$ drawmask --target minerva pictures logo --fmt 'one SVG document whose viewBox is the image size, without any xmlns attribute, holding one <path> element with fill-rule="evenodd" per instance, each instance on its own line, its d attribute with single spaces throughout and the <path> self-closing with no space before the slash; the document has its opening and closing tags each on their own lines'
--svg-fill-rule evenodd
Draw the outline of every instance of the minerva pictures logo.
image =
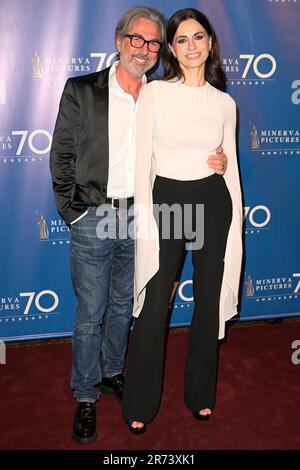
<svg viewBox="0 0 300 470">
<path fill-rule="evenodd" d="M 71 73 L 84 74 L 95 72 L 110 66 L 116 58 L 119 52 L 115 51 L 110 54 L 106 52 L 89 52 L 88 54 L 80 56 L 71 56 L 68 54 L 48 56 L 41 57 L 36 50 L 31 58 L 31 75 L 32 79 L 65 79 L 67 74 Z"/>
<path fill-rule="evenodd" d="M 283 129 L 260 128 L 252 121 L 249 127 L 249 142 L 251 151 L 257 152 L 264 157 L 281 157 L 290 156 L 295 157 L 300 156 L 300 129 L 296 128 L 292 129 L 282 128 Z"/>
<path fill-rule="evenodd" d="M 300 273 L 294 273 L 287 275 L 281 275 L 265 278 L 257 278 L 246 272 L 244 279 L 244 296 L 249 300 L 253 300 L 257 302 L 278 301 L 282 302 L 298 300 L 300 297 Z"/>
<path fill-rule="evenodd" d="M 36 210 L 36 218 L 37 232 L 39 241 L 45 243 L 49 243 L 52 245 L 62 245 L 70 243 L 70 230 L 62 219 L 58 218 L 46 218 L 44 214 Z"/>
<path fill-rule="evenodd" d="M 0 131 L 0 162 L 7 164 L 26 164 L 34 162 L 42 162 L 44 158 L 48 158 L 52 142 L 52 135 L 48 130 L 40 128 L 35 130 L 29 129 L 18 129 L 7 131 Z"/>
<path fill-rule="evenodd" d="M 256 54 L 242 53 L 235 57 L 222 57 L 222 66 L 227 77 L 227 83 L 234 86 L 254 86 L 265 85 L 266 83 L 273 82 L 276 78 L 277 62 L 275 57 L 267 52 L 266 51 Z"/>
<path fill-rule="evenodd" d="M 57 293 L 50 289 L 46 289 L 39 291 L 32 291 L 20 292 L 15 295 L 12 295 L 0 298 L 0 324 L 13 323 L 19 323 L 23 321 L 29 322 L 30 321 L 47 320 L 49 317 L 59 313 L 57 309 L 59 305 L 59 297 Z"/>
<path fill-rule="evenodd" d="M 255 206 L 244 206 L 244 231 L 246 235 L 258 234 L 267 233 L 271 229 L 270 225 L 271 215 L 271 211 L 269 207 L 264 204 L 260 204 Z"/>
</svg>

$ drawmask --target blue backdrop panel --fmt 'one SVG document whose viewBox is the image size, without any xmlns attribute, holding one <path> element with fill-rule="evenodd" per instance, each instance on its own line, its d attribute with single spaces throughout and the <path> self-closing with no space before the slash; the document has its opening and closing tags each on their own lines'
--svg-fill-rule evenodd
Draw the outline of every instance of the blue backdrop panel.
<svg viewBox="0 0 300 470">
<path fill-rule="evenodd" d="M 110 2 L 103 0 L 2 0 L 0 6 L 0 140 L 1 229 L 0 234 L 1 258 L 0 285 L 0 338 L 6 340 L 70 335 L 74 318 L 75 300 L 70 278 L 69 253 L 70 232 L 56 212 L 48 166 L 50 145 L 60 97 L 67 77 L 94 72 L 111 64 L 115 57 L 114 27 L 123 12 L 138 2 L 127 0 Z M 299 189 L 300 151 L 300 65 L 298 55 L 300 12 L 300 0 L 189 0 L 189 6 L 199 8 L 212 20 L 220 40 L 222 61 L 228 80 L 228 91 L 236 101 L 239 109 L 239 153 L 245 212 L 244 232 L 245 258 L 241 286 L 240 319 L 269 318 L 299 314 L 300 282 Z M 188 253 L 174 301 L 171 325 L 188 325 L 191 319 L 193 308 L 191 252 Z M 144 1 L 143 5 L 157 7 L 169 17 L 175 10 L 188 6 L 184 1 Z"/>
</svg>

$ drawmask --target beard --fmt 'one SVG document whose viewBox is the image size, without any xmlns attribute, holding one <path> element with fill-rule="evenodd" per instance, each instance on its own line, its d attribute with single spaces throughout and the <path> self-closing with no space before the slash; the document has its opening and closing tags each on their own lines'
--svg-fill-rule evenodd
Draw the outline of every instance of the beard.
<svg viewBox="0 0 300 470">
<path fill-rule="evenodd" d="M 120 55 L 120 60 L 125 69 L 132 74 L 138 77 L 141 77 L 156 64 L 157 60 L 156 58 L 151 59 L 150 60 L 148 55 L 145 55 L 138 53 L 134 54 L 129 57 Z M 139 62 L 138 59 L 140 59 L 144 61 L 145 62 Z"/>
</svg>

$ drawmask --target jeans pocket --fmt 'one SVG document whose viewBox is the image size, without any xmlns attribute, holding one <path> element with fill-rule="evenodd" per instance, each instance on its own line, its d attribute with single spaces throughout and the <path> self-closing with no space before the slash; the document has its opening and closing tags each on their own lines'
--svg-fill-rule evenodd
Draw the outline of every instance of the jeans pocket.
<svg viewBox="0 0 300 470">
<path fill-rule="evenodd" d="M 88 208 L 86 211 L 73 221 L 72 221 L 70 225 L 71 229 L 75 226 L 79 224 L 79 223 L 83 221 L 83 219 L 87 216 L 88 212 Z"/>
</svg>

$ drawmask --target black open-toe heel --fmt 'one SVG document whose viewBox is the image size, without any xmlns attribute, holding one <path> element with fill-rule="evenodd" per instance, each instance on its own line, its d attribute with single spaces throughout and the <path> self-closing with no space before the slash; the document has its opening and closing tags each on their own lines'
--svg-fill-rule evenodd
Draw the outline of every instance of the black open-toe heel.
<svg viewBox="0 0 300 470">
<path fill-rule="evenodd" d="M 146 431 L 146 424 L 142 425 L 144 426 L 139 428 L 134 428 L 133 429 L 132 424 L 135 420 L 129 420 L 131 421 L 126 421 L 127 423 L 128 428 L 130 431 L 132 433 L 136 435 L 144 434 Z"/>
<path fill-rule="evenodd" d="M 211 412 L 210 414 L 208 413 L 204 415 L 199 413 L 200 412 L 193 412 L 193 417 L 198 420 L 201 421 L 208 421 L 211 415 Z"/>
</svg>

